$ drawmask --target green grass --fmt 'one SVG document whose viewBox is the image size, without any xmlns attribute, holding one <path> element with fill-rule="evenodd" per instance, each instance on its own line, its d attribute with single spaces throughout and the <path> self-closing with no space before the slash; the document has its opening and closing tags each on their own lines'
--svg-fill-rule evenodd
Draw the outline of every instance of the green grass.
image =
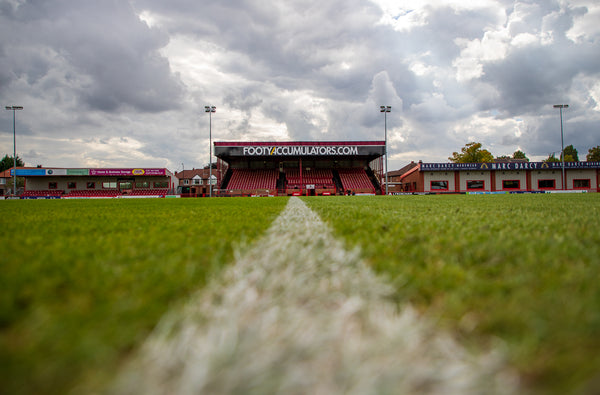
<svg viewBox="0 0 600 395">
<path fill-rule="evenodd" d="M 396 289 L 395 297 L 399 303 L 410 302 L 472 347 L 489 347 L 498 337 L 505 343 L 510 361 L 518 370 L 527 389 L 535 393 L 577 393 L 585 389 L 591 392 L 600 377 L 600 194 L 576 195 L 419 196 L 379 197 L 340 197 L 305 199 L 309 206 L 320 214 L 350 246 L 360 246 L 366 259 L 378 273 L 388 277 Z"/>
<path fill-rule="evenodd" d="M 78 387 L 84 394 L 91 388 L 100 388 L 111 376 L 124 358 L 142 342 L 166 310 L 180 304 L 233 258 L 233 250 L 239 243 L 250 242 L 266 230 L 286 204 L 287 199 L 147 199 L 32 201 L 0 201 L 2 248 L 0 270 L 0 392 L 14 394 L 62 394 Z"/>
</svg>

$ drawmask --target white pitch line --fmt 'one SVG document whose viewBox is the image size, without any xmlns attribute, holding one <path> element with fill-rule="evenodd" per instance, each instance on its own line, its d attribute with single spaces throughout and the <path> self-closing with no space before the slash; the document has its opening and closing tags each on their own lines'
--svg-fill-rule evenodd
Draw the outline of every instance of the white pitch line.
<svg viewBox="0 0 600 395">
<path fill-rule="evenodd" d="M 507 370 L 499 352 L 471 355 L 449 336 L 437 330 L 408 306 L 399 311 L 388 298 L 392 291 L 390 286 L 374 275 L 360 259 L 358 251 L 349 251 L 334 237 L 326 224 L 298 198 L 291 198 L 286 208 L 266 233 L 218 279 L 210 284 L 182 310 L 167 315 L 113 387 L 113 392 L 123 394 L 362 394 L 508 394 L 518 392 L 516 377 Z"/>
</svg>

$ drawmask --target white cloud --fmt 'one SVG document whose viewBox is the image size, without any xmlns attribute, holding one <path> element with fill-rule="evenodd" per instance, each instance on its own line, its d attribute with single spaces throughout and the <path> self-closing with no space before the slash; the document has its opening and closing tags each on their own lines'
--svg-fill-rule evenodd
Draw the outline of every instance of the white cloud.
<svg viewBox="0 0 600 395">
<path fill-rule="evenodd" d="M 585 7 L 586 11 L 584 15 L 579 15 L 574 18 L 573 25 L 566 34 L 568 38 L 575 42 L 579 42 L 597 39 L 600 37 L 600 4 L 587 0 L 582 1 L 574 1 L 572 5 L 579 7 Z"/>
<path fill-rule="evenodd" d="M 392 26 L 396 31 L 403 32 L 407 32 L 413 29 L 427 25 L 429 18 L 434 11 L 441 8 L 449 8 L 457 13 L 470 10 L 495 10 L 499 12 L 503 8 L 498 1 L 490 0 L 426 0 L 417 2 L 409 0 L 370 0 L 381 8 L 383 14 L 380 20 L 380 24 Z"/>
</svg>

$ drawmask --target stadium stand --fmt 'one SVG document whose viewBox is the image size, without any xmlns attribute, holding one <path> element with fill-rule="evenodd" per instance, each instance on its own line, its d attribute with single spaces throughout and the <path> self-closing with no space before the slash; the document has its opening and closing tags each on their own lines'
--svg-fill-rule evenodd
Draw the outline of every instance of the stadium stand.
<svg viewBox="0 0 600 395">
<path fill-rule="evenodd" d="M 348 168 L 344 169 L 337 169 L 340 179 L 345 190 L 351 190 L 357 192 L 374 192 L 374 187 L 364 169 L 360 168 Z"/>
<path fill-rule="evenodd" d="M 217 158 L 218 196 L 265 196 L 269 195 L 306 196 L 318 196 L 350 194 L 381 194 L 381 182 L 383 171 L 385 141 L 298 142 L 215 142 L 215 154 Z M 342 169 L 343 184 L 337 169 Z"/>
</svg>

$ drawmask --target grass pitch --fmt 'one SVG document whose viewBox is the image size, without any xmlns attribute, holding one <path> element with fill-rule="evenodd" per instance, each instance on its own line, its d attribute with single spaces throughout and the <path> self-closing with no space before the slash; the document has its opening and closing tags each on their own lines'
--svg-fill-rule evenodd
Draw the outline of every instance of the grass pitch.
<svg viewBox="0 0 600 395">
<path fill-rule="evenodd" d="M 241 243 L 248 243 L 266 230 L 285 205 L 288 199 L 135 199 L 35 201 L 0 201 L 0 216 L 2 223 L 2 257 L 0 266 L 0 392 L 11 394 L 63 394 L 80 385 L 85 388 L 106 382 L 122 360 L 144 340 L 160 318 L 168 309 L 181 303 L 233 258 L 233 248 Z"/>
<path fill-rule="evenodd" d="M 378 273 L 388 277 L 395 287 L 398 303 L 410 302 L 474 347 L 485 347 L 499 337 L 506 345 L 510 360 L 520 373 L 524 385 L 533 392 L 564 394 L 568 393 L 593 392 L 600 387 L 600 233 L 598 226 L 600 218 L 600 194 L 577 195 L 416 196 L 382 197 L 352 197 L 304 200 L 352 246 L 359 245 L 366 259 Z"/>
<path fill-rule="evenodd" d="M 413 196 L 387 197 L 329 197 L 304 199 L 349 246 L 360 246 L 364 258 L 395 287 L 395 300 L 400 304 L 408 302 L 452 332 L 467 345 L 483 349 L 501 339 L 524 382 L 533 392 L 548 393 L 590 392 L 599 387 L 600 362 L 600 231 L 600 194 L 575 195 Z M 249 244 L 265 231 L 287 203 L 287 199 L 158 199 L 67 201 L 0 201 L 3 243 L 0 270 L 0 380 L 3 392 L 14 394 L 80 392 L 110 380 L 122 361 L 139 346 L 166 311 L 180 305 L 233 258 L 233 248 L 238 244 Z"/>
</svg>

